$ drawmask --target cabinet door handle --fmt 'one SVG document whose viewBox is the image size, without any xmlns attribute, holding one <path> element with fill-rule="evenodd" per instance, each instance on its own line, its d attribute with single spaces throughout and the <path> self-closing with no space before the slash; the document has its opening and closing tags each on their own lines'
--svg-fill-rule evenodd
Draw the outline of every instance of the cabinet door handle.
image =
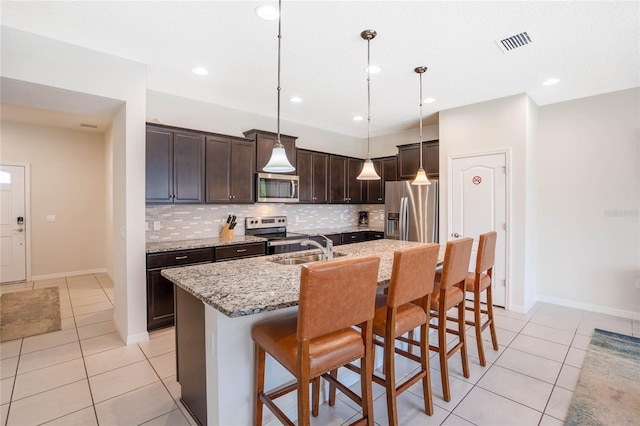
<svg viewBox="0 0 640 426">
<path fill-rule="evenodd" d="M 236 252 L 239 253 L 245 252 L 248 250 L 246 249 L 237 249 Z"/>
<path fill-rule="evenodd" d="M 188 258 L 188 256 L 176 256 L 175 260 L 183 260 Z"/>
</svg>

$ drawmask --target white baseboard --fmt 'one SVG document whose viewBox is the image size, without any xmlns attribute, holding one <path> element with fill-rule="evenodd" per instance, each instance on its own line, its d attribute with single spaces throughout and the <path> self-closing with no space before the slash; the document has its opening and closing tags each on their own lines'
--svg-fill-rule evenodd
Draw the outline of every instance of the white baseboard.
<svg viewBox="0 0 640 426">
<path fill-rule="evenodd" d="M 131 335 L 127 335 L 122 329 L 118 322 L 114 311 L 113 321 L 115 326 L 116 330 L 120 336 L 123 341 L 127 346 L 141 342 L 149 341 L 149 336 L 147 331 L 140 333 Z"/>
<path fill-rule="evenodd" d="M 76 276 L 83 275 L 101 273 L 106 273 L 106 268 L 98 268 L 96 269 L 91 269 L 87 270 L 75 271 L 61 273 L 40 275 L 32 276 L 30 280 L 34 281 L 61 278 L 72 276 Z"/>
<path fill-rule="evenodd" d="M 640 312 L 629 311 L 607 307 L 605 306 L 595 305 L 569 300 L 539 295 L 537 297 L 538 301 L 552 304 L 595 312 L 640 321 Z"/>
</svg>

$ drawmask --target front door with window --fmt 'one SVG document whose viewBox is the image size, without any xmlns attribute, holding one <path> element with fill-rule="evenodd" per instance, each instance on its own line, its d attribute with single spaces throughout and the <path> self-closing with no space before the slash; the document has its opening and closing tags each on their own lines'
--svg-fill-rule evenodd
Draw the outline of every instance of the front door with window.
<svg viewBox="0 0 640 426">
<path fill-rule="evenodd" d="M 25 166 L 7 165 L 0 165 L 0 282 L 2 283 L 26 280 L 26 217 L 25 192 Z"/>
</svg>

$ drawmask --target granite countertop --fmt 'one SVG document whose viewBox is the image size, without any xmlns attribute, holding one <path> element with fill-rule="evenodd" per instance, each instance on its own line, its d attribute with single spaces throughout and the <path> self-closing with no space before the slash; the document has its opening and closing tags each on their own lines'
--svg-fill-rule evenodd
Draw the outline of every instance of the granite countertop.
<svg viewBox="0 0 640 426">
<path fill-rule="evenodd" d="M 175 241 L 155 242 L 146 244 L 146 253 L 156 253 L 179 250 L 213 247 L 231 245 L 245 244 L 266 241 L 265 238 L 246 235 L 242 235 L 238 236 L 235 236 L 231 239 L 210 238 L 204 239 L 183 240 Z"/>
<path fill-rule="evenodd" d="M 268 260 L 302 256 L 321 252 L 317 249 L 292 253 L 259 257 L 161 270 L 162 275 L 191 294 L 229 317 L 239 317 L 298 305 L 300 272 L 302 265 L 284 265 L 271 262 Z M 347 255 L 339 258 L 358 257 L 368 255 L 376 255 L 381 257 L 378 278 L 378 285 L 388 284 L 391 274 L 394 250 L 422 244 L 414 242 L 383 239 L 334 247 L 334 252 Z M 443 248 L 439 259 L 442 259 Z"/>
</svg>

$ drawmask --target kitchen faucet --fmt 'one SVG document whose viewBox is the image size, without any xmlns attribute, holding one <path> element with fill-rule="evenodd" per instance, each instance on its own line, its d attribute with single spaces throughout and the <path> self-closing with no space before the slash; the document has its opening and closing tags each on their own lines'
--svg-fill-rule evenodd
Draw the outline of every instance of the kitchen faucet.
<svg viewBox="0 0 640 426">
<path fill-rule="evenodd" d="M 310 239 L 306 239 L 300 242 L 300 245 L 305 247 L 311 245 L 318 247 L 322 251 L 326 258 L 326 260 L 333 260 L 333 241 L 329 238 L 324 235 L 320 234 L 318 235 L 322 237 L 326 240 L 326 248 L 316 241 Z"/>
</svg>

